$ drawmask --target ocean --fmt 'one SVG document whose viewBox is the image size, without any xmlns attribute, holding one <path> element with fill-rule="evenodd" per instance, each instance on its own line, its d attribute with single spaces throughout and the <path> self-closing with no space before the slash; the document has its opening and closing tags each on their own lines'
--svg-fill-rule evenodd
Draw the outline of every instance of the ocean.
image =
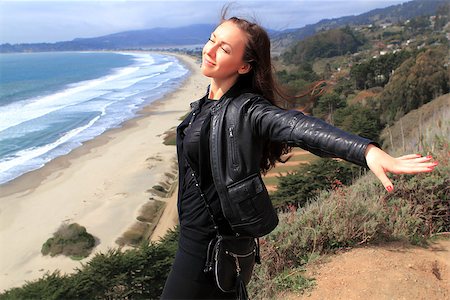
<svg viewBox="0 0 450 300">
<path fill-rule="evenodd" d="M 179 87 L 184 78 L 188 75 L 189 70 L 180 63 L 176 57 L 154 53 L 136 52 L 124 53 L 104 52 L 50 52 L 46 53 L 26 53 L 0 54 L 0 184 L 4 184 L 23 174 L 39 168 L 55 158 L 68 153 L 86 141 L 94 138 L 109 129 L 120 127 L 123 122 L 136 116 L 141 108 Z"/>
</svg>

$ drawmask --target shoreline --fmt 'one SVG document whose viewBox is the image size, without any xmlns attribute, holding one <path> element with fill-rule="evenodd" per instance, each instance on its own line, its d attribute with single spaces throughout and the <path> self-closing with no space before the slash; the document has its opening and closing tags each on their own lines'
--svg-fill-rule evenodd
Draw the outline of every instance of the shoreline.
<svg viewBox="0 0 450 300">
<path fill-rule="evenodd" d="M 180 119 L 189 109 L 189 104 L 203 95 L 208 81 L 201 73 L 195 58 L 186 55 L 171 53 L 160 54 L 176 56 L 190 72 L 177 89 L 154 101 L 141 109 L 134 118 L 126 121 L 118 128 L 110 129 L 67 154 L 53 160 L 40 169 L 29 172 L 11 181 L 0 186 L 0 243 L 7 246 L 0 251 L 1 258 L 0 291 L 24 284 L 25 282 L 39 278 L 47 272 L 52 272 L 57 269 L 64 273 L 72 272 L 96 253 L 119 247 L 114 241 L 136 220 L 139 209 L 152 195 L 148 190 L 163 179 L 176 158 L 176 150 L 174 146 L 163 145 L 164 132 L 178 126 Z M 62 223 L 71 221 L 83 226 L 100 241 L 88 258 L 78 261 L 62 256 L 51 257 L 43 256 L 40 251 L 42 245 Z M 159 231 L 164 230 L 159 223 L 173 223 L 173 217 L 168 217 L 166 211 L 172 211 L 167 207 L 177 204 L 170 201 L 173 197 L 161 200 L 168 202 L 157 227 Z"/>
<path fill-rule="evenodd" d="M 108 143 L 112 136 L 124 130 L 138 125 L 138 121 L 142 118 L 146 118 L 153 114 L 158 114 L 158 106 L 164 103 L 164 99 L 159 98 L 142 107 L 137 111 L 135 116 L 130 119 L 126 120 L 117 127 L 111 128 L 97 136 L 89 140 L 82 142 L 82 145 L 70 151 L 69 153 L 56 157 L 38 169 L 32 170 L 21 175 L 6 183 L 0 184 L 0 198 L 28 190 L 34 190 L 41 182 L 54 173 L 70 166 L 70 160 L 89 153 L 91 149 Z M 132 50 L 128 51 L 107 51 L 115 53 L 126 53 L 130 52 L 143 53 L 153 53 L 177 57 L 180 61 L 190 72 L 184 78 L 180 86 L 174 90 L 167 93 L 164 97 L 169 98 L 173 96 L 177 91 L 187 85 L 189 79 L 195 72 L 195 61 L 194 57 L 183 54 L 159 51 Z"/>
</svg>

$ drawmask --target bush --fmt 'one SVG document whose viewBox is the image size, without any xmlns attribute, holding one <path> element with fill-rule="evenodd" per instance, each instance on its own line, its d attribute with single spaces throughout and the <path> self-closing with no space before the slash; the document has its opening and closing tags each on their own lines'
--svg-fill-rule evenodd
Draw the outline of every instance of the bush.
<svg viewBox="0 0 450 300">
<path fill-rule="evenodd" d="M 49 255 L 53 256 L 61 254 L 65 255 L 79 258 L 83 258 L 88 256 L 95 245 L 95 238 L 91 234 L 87 233 L 86 228 L 76 223 L 70 224 L 64 224 L 54 233 L 52 238 L 48 239 L 43 245 L 41 251 L 42 255 Z"/>
<path fill-rule="evenodd" d="M 392 236 L 397 238 L 406 239 L 415 244 L 422 244 L 426 243 L 426 239 L 437 232 L 450 232 L 450 204 L 449 200 L 450 188 L 450 180 L 448 176 L 450 172 L 448 162 L 427 176 L 404 176 L 400 178 L 396 178 L 396 188 L 393 193 L 387 195 L 385 199 L 385 207 L 384 209 L 389 217 L 387 220 L 386 229 Z"/>
<path fill-rule="evenodd" d="M 61 275 L 58 271 L 48 274 L 33 282 L 28 282 L 22 287 L 9 290 L 0 295 L 0 299 L 156 299 L 160 296 L 172 264 L 177 246 L 178 229 L 167 233 L 159 244 L 143 242 L 139 248 L 124 251 L 113 249 L 104 254 L 100 253 L 95 255 L 88 263 L 84 265 L 73 274 L 69 275 Z"/>
<path fill-rule="evenodd" d="M 372 242 L 395 240 L 405 240 L 415 244 L 426 244 L 427 239 L 437 233 L 450 231 L 450 180 L 448 176 L 450 172 L 448 152 L 450 146 L 446 143 L 432 155 L 441 163 L 432 173 L 409 176 L 394 176 L 395 190 L 388 195 L 373 174 L 368 174 L 358 179 L 352 186 L 335 188 L 331 191 L 323 191 L 316 197 L 299 209 L 290 205 L 290 211 L 279 215 L 280 222 L 277 228 L 261 240 L 261 254 L 263 265 L 255 267 L 254 276 L 249 286 L 250 298 L 263 299 L 274 297 L 281 287 L 292 289 L 289 278 L 279 277 L 302 267 L 319 255 L 333 252 L 339 249 L 356 246 Z M 300 278 L 306 289 L 311 283 L 311 279 Z"/>
<path fill-rule="evenodd" d="M 310 199 L 316 195 L 322 190 L 332 189 L 342 185 L 348 185 L 361 174 L 362 170 L 358 167 L 349 163 L 332 159 L 327 159 L 323 158 L 315 161 L 310 164 L 300 166 L 296 172 L 280 177 L 277 190 L 270 196 L 275 207 L 279 209 L 285 209 L 288 205 L 303 206 Z"/>
</svg>

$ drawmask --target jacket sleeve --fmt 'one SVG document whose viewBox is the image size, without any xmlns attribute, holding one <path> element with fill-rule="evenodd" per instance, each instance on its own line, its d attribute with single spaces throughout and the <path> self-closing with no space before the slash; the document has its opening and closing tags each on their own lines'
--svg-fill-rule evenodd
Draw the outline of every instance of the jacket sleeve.
<svg viewBox="0 0 450 300">
<path fill-rule="evenodd" d="M 307 116 L 300 112 L 295 110 L 286 110 L 277 107 L 265 99 L 258 97 L 249 107 L 247 114 L 250 120 L 253 132 L 257 135 L 267 138 L 272 141 L 286 143 L 291 146 L 299 147 L 319 156 L 326 157 L 337 157 L 367 168 L 365 156 L 365 151 L 369 144 L 377 144 L 370 140 L 344 131 L 327 123 L 324 121 L 315 117 Z"/>
</svg>

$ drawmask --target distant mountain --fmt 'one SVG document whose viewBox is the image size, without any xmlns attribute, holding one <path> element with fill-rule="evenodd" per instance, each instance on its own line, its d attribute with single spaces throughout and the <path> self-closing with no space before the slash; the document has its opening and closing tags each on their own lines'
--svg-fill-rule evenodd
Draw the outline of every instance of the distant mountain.
<svg viewBox="0 0 450 300">
<path fill-rule="evenodd" d="M 156 28 L 144 30 L 127 31 L 94 38 L 78 38 L 71 41 L 67 41 L 50 43 L 14 44 L 16 45 L 6 44 L 0 45 L 0 52 L 27 52 L 50 51 L 75 51 L 90 50 L 109 50 L 132 49 L 167 47 L 204 44 L 216 25 L 208 24 L 196 24 L 188 26 L 173 28 Z"/>
<path fill-rule="evenodd" d="M 272 42 L 273 46 L 277 52 L 281 52 L 286 47 L 307 37 L 311 36 L 320 31 L 346 26 L 357 25 L 374 24 L 393 23 L 401 21 L 405 21 L 408 19 L 419 16 L 434 15 L 438 7 L 449 3 L 449 0 L 416 0 L 379 9 L 375 9 L 365 13 L 355 16 L 348 16 L 332 19 L 324 19 L 315 24 L 307 25 L 298 29 L 290 29 L 280 32 L 272 37 Z"/>
<path fill-rule="evenodd" d="M 14 44 L 4 44 L 0 45 L 0 52 L 27 52 L 50 51 L 71 51 L 94 50 L 118 50 L 131 49 L 172 47 L 203 44 L 217 25 L 209 24 L 197 24 L 188 26 L 175 28 L 156 28 L 144 30 L 127 31 L 99 37 L 91 38 L 78 38 L 71 41 L 67 41 L 52 43 Z M 416 0 L 380 9 L 376 9 L 356 16 L 349 16 L 333 19 L 325 19 L 315 24 L 305 26 L 298 29 L 291 29 L 279 32 L 279 31 L 268 30 L 275 50 L 280 52 L 286 47 L 293 43 L 315 34 L 320 31 L 348 25 L 357 25 L 388 22 L 395 22 L 404 20 L 421 15 L 431 15 L 435 13 L 437 8 L 442 5 L 447 4 L 449 0 Z"/>
</svg>

